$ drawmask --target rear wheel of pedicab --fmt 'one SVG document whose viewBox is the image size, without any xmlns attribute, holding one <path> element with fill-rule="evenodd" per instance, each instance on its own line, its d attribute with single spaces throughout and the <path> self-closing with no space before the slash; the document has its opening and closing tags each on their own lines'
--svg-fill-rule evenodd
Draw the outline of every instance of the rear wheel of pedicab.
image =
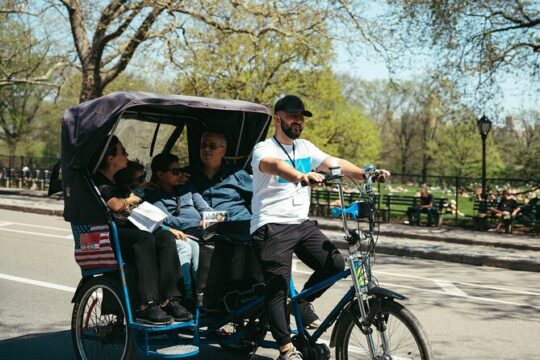
<svg viewBox="0 0 540 360">
<path fill-rule="evenodd" d="M 416 359 L 427 360 L 431 359 L 431 347 L 428 339 L 418 320 L 409 310 L 402 305 L 393 301 L 383 301 L 380 311 L 375 316 L 374 323 L 371 327 L 376 355 L 375 359 Z M 362 359 L 372 359 L 370 353 L 367 339 L 360 327 L 360 318 L 355 315 L 356 311 L 351 312 L 339 320 L 344 322 L 335 326 L 340 326 L 340 331 L 337 335 L 336 356 L 337 360 Z M 385 354 L 383 346 L 383 337 L 386 337 L 390 350 Z"/>
<path fill-rule="evenodd" d="M 135 346 L 127 323 L 126 308 L 123 300 L 123 296 L 118 283 L 105 276 L 97 276 L 88 281 L 79 292 L 74 302 L 71 327 L 72 343 L 75 352 L 78 359 L 128 359 L 135 353 Z"/>
</svg>

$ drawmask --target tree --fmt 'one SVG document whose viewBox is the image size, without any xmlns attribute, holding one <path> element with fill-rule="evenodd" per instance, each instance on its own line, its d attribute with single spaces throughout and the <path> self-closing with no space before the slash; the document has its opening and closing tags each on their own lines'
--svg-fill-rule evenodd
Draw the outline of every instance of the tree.
<svg viewBox="0 0 540 360">
<path fill-rule="evenodd" d="M 43 100 L 60 86 L 56 83 L 45 83 L 36 80 L 57 63 L 57 58 L 48 56 L 48 47 L 46 43 L 41 44 L 37 41 L 32 32 L 24 23 L 14 20 L 7 15 L 1 14 L 0 37 L 2 45 L 0 51 L 2 61 L 0 64 L 1 70 L 7 80 L 0 87 L 0 139 L 7 144 L 10 157 L 15 155 L 19 143 L 29 137 L 35 129 L 34 123 Z"/>
<path fill-rule="evenodd" d="M 51 42 L 46 34 L 41 38 L 36 37 L 35 32 L 24 17 L 31 16 L 38 16 L 38 14 L 31 14 L 25 11 L 23 4 L 7 2 L 4 4 L 0 3 L 0 88 L 16 85 L 33 85 L 46 86 L 57 90 L 61 84 L 59 76 L 67 64 L 63 58 L 51 54 Z"/>
<path fill-rule="evenodd" d="M 459 77 L 465 74 L 481 74 L 486 76 L 480 78 L 480 82 L 487 84 L 494 81 L 494 75 L 498 73 L 513 72 L 519 74 L 538 76 L 540 64 L 540 39 L 539 35 L 540 11 L 537 1 L 519 0 L 388 0 L 393 7 L 392 14 L 395 22 L 392 31 L 406 31 L 402 48 L 410 48 L 411 39 L 416 39 L 418 44 L 431 46 L 440 61 L 439 71 L 449 69 L 457 72 Z"/>
</svg>

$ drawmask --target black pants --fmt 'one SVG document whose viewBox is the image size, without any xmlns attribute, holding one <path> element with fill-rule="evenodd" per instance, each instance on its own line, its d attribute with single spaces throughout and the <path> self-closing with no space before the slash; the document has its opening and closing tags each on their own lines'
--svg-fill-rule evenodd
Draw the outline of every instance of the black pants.
<svg viewBox="0 0 540 360">
<path fill-rule="evenodd" d="M 134 263 L 137 274 L 137 281 L 138 293 L 141 303 L 147 303 L 151 301 L 161 301 L 167 298 L 172 297 L 180 296 L 180 292 L 178 286 L 179 281 L 182 277 L 174 236 L 168 231 L 159 230 L 153 234 L 136 228 L 124 227 L 118 227 L 118 233 L 121 251 L 125 261 Z"/>
<path fill-rule="evenodd" d="M 279 346 L 291 342 L 289 322 L 289 315 L 287 309 L 287 298 L 291 273 L 293 251 L 306 265 L 315 270 L 303 287 L 308 288 L 343 270 L 345 265 L 343 257 L 326 236 L 319 230 L 315 221 L 308 220 L 300 224 L 291 225 L 283 224 L 267 224 L 256 230 L 253 234 L 253 240 L 260 252 L 261 265 L 266 285 L 266 305 L 272 334 Z M 311 301 L 320 296 L 327 289 L 324 289 L 305 299 Z"/>
</svg>

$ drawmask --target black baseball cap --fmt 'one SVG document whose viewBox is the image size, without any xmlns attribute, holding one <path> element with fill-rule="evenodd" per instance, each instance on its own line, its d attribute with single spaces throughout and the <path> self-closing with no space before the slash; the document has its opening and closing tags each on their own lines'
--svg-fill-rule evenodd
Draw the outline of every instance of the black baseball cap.
<svg viewBox="0 0 540 360">
<path fill-rule="evenodd" d="M 296 113 L 298 112 L 307 117 L 311 117 L 313 116 L 311 112 L 305 109 L 304 103 L 302 101 L 298 96 L 292 95 L 287 95 L 275 102 L 274 110 L 274 114 L 279 111 L 283 111 L 287 113 Z"/>
</svg>

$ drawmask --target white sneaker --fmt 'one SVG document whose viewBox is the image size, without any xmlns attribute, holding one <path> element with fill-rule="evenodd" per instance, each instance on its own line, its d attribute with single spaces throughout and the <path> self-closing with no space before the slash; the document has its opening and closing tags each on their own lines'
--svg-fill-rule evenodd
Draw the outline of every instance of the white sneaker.
<svg viewBox="0 0 540 360">
<path fill-rule="evenodd" d="M 293 347 L 292 347 L 284 354 L 280 354 L 278 358 L 275 360 L 301 360 L 303 359 L 302 354 Z"/>
</svg>

